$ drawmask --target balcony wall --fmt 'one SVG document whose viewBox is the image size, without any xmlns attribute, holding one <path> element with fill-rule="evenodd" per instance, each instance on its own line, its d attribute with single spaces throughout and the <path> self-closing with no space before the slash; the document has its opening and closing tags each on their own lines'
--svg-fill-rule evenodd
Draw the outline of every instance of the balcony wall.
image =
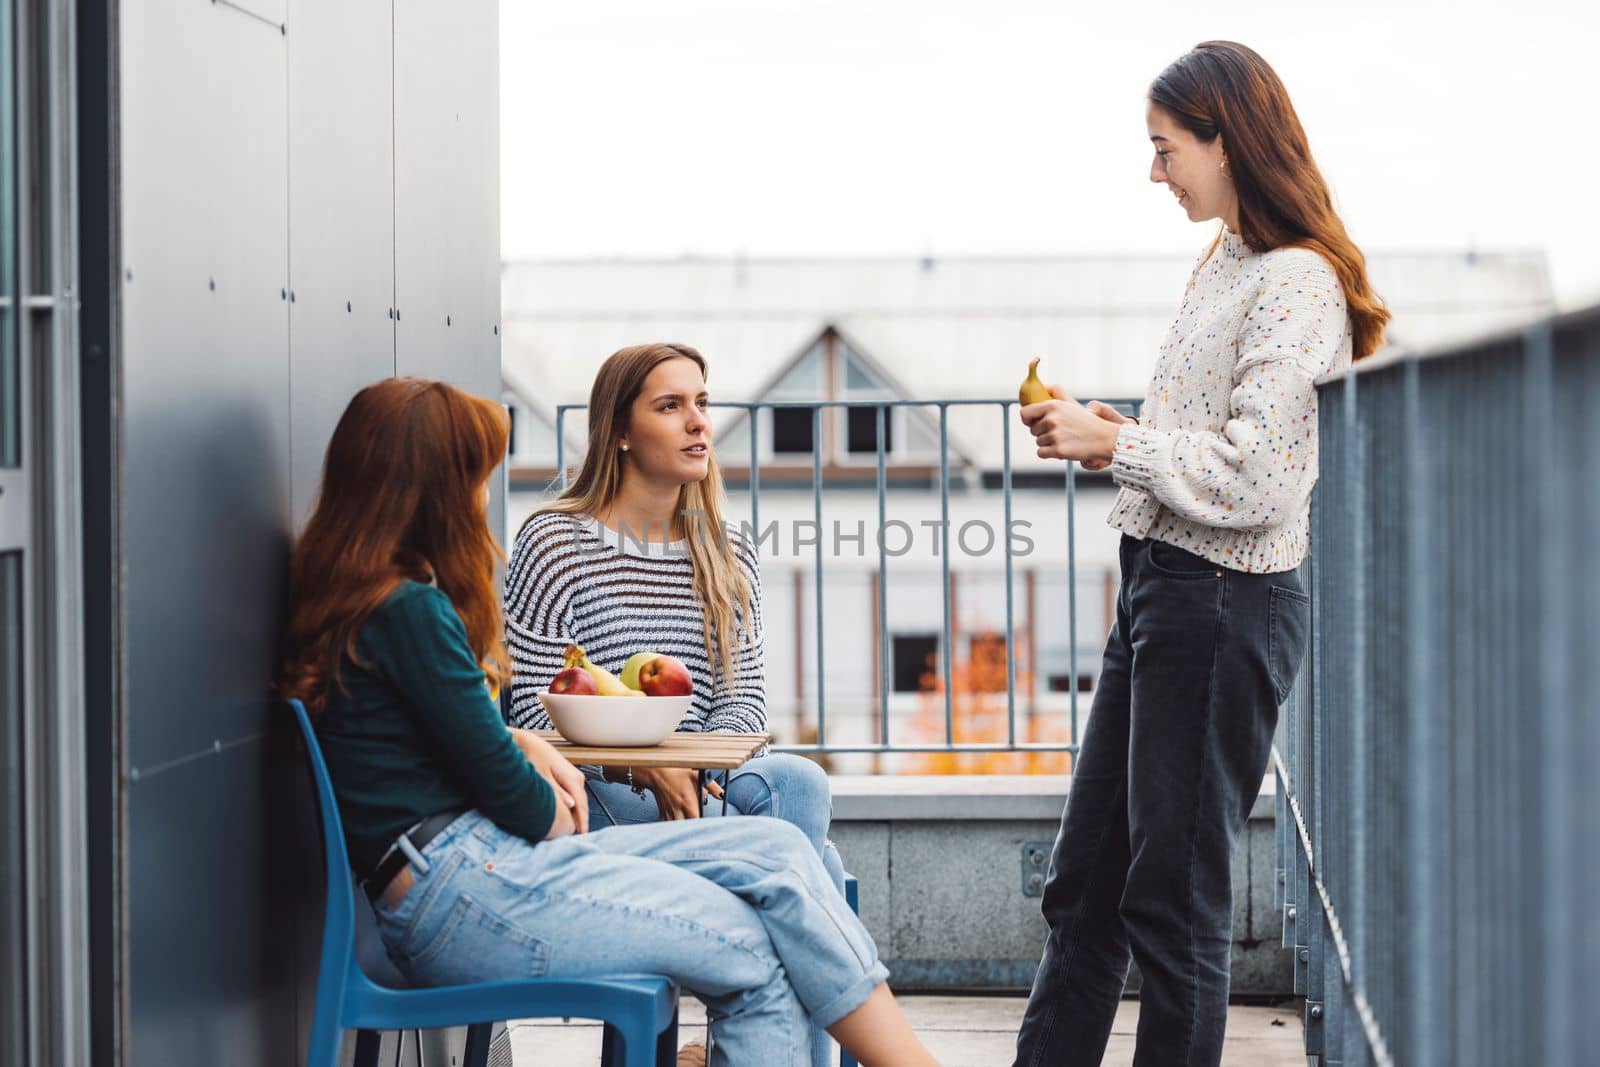
<svg viewBox="0 0 1600 1067">
<path fill-rule="evenodd" d="M 1592 902 L 1600 887 L 1600 656 L 1600 569 L 1588 540 L 1600 525 L 1600 418 L 1600 308 L 1445 351 L 1368 363 L 1320 385 L 1321 480 L 1314 506 L 1314 644 L 1275 745 L 1285 944 L 1295 947 L 1295 989 L 1306 994 L 1307 1051 L 1328 1063 L 1493 1065 L 1592 1063 L 1594 1039 L 1581 997 L 1600 980 L 1600 922 Z"/>
<path fill-rule="evenodd" d="M 849 870 L 860 880 L 861 917 L 875 938 L 897 990 L 1026 991 L 1031 985 L 1046 935 L 1038 894 L 1071 779 L 1064 775 L 841 777 L 834 778 L 834 837 Z M 1290 995 L 1293 983 L 1292 955 L 1281 944 L 1281 918 L 1275 904 L 1273 796 L 1264 792 L 1252 810 L 1245 841 L 1233 858 L 1234 914 L 1233 989 L 1241 995 Z M 1130 992 L 1138 988 L 1137 968 L 1130 974 Z"/>
</svg>

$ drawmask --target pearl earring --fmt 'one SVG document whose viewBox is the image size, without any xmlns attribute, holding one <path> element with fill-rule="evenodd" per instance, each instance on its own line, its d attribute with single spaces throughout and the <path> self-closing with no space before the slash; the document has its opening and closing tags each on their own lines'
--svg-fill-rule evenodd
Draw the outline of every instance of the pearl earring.
<svg viewBox="0 0 1600 1067">
<path fill-rule="evenodd" d="M 626 452 L 629 450 L 629 445 L 625 443 L 620 445 L 621 451 Z"/>
</svg>

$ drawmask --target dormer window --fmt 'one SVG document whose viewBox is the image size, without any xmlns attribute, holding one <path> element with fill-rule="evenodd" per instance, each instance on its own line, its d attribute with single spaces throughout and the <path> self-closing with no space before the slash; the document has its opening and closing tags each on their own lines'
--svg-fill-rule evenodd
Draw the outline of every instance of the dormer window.
<svg viewBox="0 0 1600 1067">
<path fill-rule="evenodd" d="M 824 470 L 851 468 L 867 478 L 876 466 L 881 442 L 886 465 L 900 470 L 923 469 L 939 463 L 939 416 L 936 408 L 902 403 L 912 397 L 876 362 L 833 326 L 826 327 L 758 394 L 763 402 L 777 405 L 756 410 L 753 420 L 743 415 L 731 419 L 716 441 L 726 470 L 749 455 L 751 427 L 757 435 L 758 463 L 775 468 L 808 467 L 820 458 Z M 952 460 L 957 467 L 965 467 L 964 449 L 952 448 Z M 882 442 L 879 436 L 879 404 L 884 404 Z"/>
<path fill-rule="evenodd" d="M 765 424 L 768 448 L 773 457 L 811 457 L 816 444 L 813 409 L 804 407 L 777 407 L 764 412 L 760 421 Z M 825 339 L 819 339 L 789 368 L 767 392 L 766 399 L 783 402 L 808 402 L 824 398 L 828 394 L 826 367 L 828 353 Z"/>
<path fill-rule="evenodd" d="M 842 337 L 830 328 L 766 391 L 767 400 L 800 403 L 817 400 L 894 401 L 900 394 Z M 832 443 L 825 455 L 835 459 L 876 456 L 879 447 L 876 407 L 825 408 L 820 418 L 824 440 Z M 816 443 L 814 409 L 807 407 L 780 407 L 769 410 L 765 419 L 766 441 L 773 459 L 811 457 Z M 890 408 L 885 410 L 884 449 L 893 457 L 897 425 L 908 416 L 904 409 Z"/>
<path fill-rule="evenodd" d="M 771 446 L 773 454 L 782 456 L 799 455 L 810 456 L 815 448 L 813 411 L 806 408 L 776 408 L 770 410 L 771 430 Z"/>
<path fill-rule="evenodd" d="M 876 408 L 849 408 L 847 416 L 847 451 L 851 454 L 876 455 L 878 448 L 878 416 Z M 894 450 L 894 426 L 896 413 L 895 409 L 888 409 L 885 414 L 884 429 L 884 451 L 891 455 Z"/>
</svg>

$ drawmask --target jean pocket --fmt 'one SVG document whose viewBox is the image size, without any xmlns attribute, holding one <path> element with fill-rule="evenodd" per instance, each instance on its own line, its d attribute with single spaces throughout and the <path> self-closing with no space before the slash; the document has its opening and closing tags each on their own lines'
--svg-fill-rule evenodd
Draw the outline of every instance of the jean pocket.
<svg viewBox="0 0 1600 1067">
<path fill-rule="evenodd" d="M 1310 597 L 1304 593 L 1288 588 L 1273 586 L 1270 590 L 1269 603 L 1268 666 L 1277 699 L 1280 704 L 1287 700 L 1293 686 L 1306 650 L 1310 623 Z"/>
<path fill-rule="evenodd" d="M 1148 550 L 1148 559 L 1152 570 L 1161 576 L 1186 580 L 1214 579 L 1221 576 L 1219 565 L 1189 551 L 1159 540 L 1150 540 Z"/>
<path fill-rule="evenodd" d="M 500 848 L 505 842 L 507 834 L 487 816 L 481 816 L 469 831 L 470 835 L 493 850 Z"/>
<path fill-rule="evenodd" d="M 487 981 L 543 977 L 549 968 L 550 944 L 525 931 L 470 895 L 463 894 L 457 897 L 444 921 L 430 939 L 405 961 L 411 975 L 430 985 L 448 985 Z"/>
</svg>

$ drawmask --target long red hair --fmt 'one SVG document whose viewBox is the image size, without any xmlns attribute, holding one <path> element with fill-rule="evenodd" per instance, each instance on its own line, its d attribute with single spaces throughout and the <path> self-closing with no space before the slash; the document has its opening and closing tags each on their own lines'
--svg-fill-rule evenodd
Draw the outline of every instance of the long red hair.
<svg viewBox="0 0 1600 1067">
<path fill-rule="evenodd" d="M 1368 281 L 1365 259 L 1334 209 L 1329 189 L 1310 151 L 1308 140 L 1282 81 L 1260 55 L 1244 45 L 1228 41 L 1206 41 L 1174 62 L 1151 83 L 1149 98 L 1204 144 L 1222 136 L 1228 167 L 1239 200 L 1239 237 L 1254 251 L 1263 252 L 1287 246 L 1305 247 L 1322 255 L 1332 264 L 1343 288 L 1352 329 L 1354 359 L 1364 358 L 1382 346 L 1385 327 L 1391 317 Z"/>
<path fill-rule="evenodd" d="M 404 579 L 431 580 L 451 599 L 465 626 L 469 642 L 491 682 L 502 686 L 510 676 L 493 568 L 504 555 L 488 526 L 484 486 L 507 452 L 509 419 L 503 407 L 439 381 L 393 377 L 364 388 L 351 400 L 331 437 L 315 511 L 294 547 L 290 567 L 290 610 L 279 689 L 286 697 L 299 697 L 314 714 L 321 711 L 330 685 L 338 684 L 342 660 L 357 662 L 356 645 L 362 625 Z"/>
</svg>

